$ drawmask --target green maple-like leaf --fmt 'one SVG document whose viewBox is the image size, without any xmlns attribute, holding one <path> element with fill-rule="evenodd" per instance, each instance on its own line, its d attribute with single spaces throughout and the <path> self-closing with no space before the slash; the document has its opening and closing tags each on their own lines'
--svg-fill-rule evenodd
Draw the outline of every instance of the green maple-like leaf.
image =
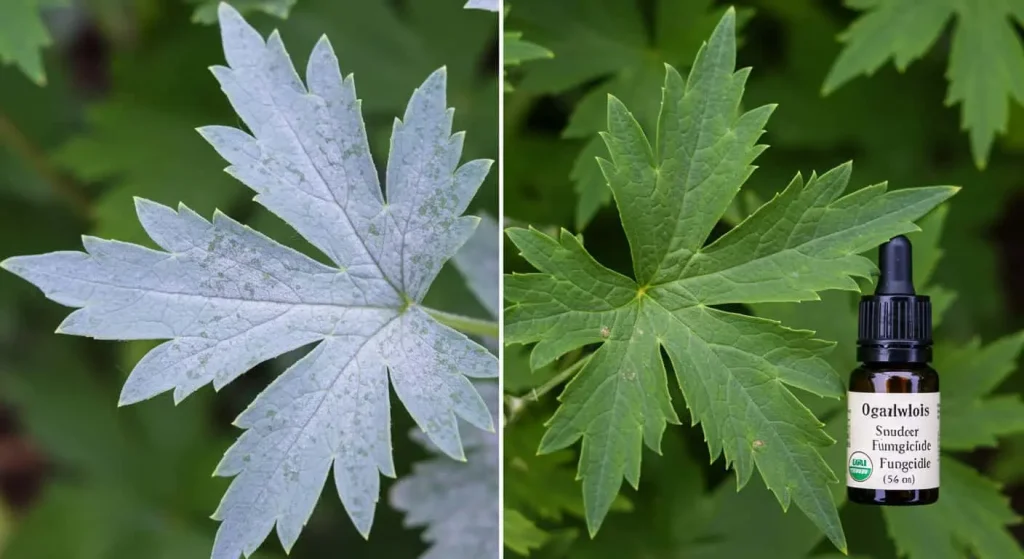
<svg viewBox="0 0 1024 559">
<path fill-rule="evenodd" d="M 517 66 L 526 61 L 552 58 L 554 55 L 550 50 L 522 38 L 522 32 L 512 31 L 505 31 L 503 42 L 504 49 L 503 66 Z"/>
<path fill-rule="evenodd" d="M 552 58 L 554 56 L 552 52 L 545 48 L 522 38 L 522 32 L 512 31 L 505 31 L 503 35 L 503 60 L 504 72 L 507 72 L 507 68 L 517 66 L 528 61 Z M 513 91 L 513 86 L 505 79 L 505 92 Z"/>
<path fill-rule="evenodd" d="M 943 451 L 972 450 L 981 446 L 996 447 L 998 437 L 1014 433 L 1024 432 L 1024 405 L 1019 394 L 989 394 L 1017 368 L 1016 360 L 1024 344 L 1024 333 L 1017 333 L 983 346 L 977 338 L 964 345 L 940 344 L 935 348 L 935 368 L 941 374 L 942 392 L 942 425 L 941 442 Z"/>
<path fill-rule="evenodd" d="M 865 13 L 840 37 L 846 44 L 825 80 L 823 91 L 827 94 L 861 73 L 870 75 L 891 58 L 901 71 L 928 51 L 939 37 L 951 19 L 955 19 L 947 78 L 950 82 L 947 98 L 947 104 L 961 104 L 961 126 L 968 131 L 972 154 L 977 166 L 984 169 L 996 135 L 1006 133 L 1011 99 L 1024 105 L 1024 49 L 1014 24 L 1024 23 L 1024 4 L 1018 0 L 1002 2 L 980 2 L 972 0 L 847 0 L 848 7 Z"/>
<path fill-rule="evenodd" d="M 965 345 L 937 344 L 934 366 L 940 374 L 942 388 L 941 442 L 943 453 L 941 465 L 940 498 L 935 505 L 897 510 L 889 506 L 883 509 L 889 532 L 901 555 L 916 559 L 986 557 L 1024 557 L 1024 553 L 1006 527 L 1021 522 L 997 484 L 945 452 L 950 451 L 969 451 L 982 446 L 995 447 L 997 437 L 1024 432 L 1024 405 L 1019 394 L 990 395 L 1017 367 L 1017 359 L 1024 345 L 1024 331 L 1003 338 L 984 346 L 975 340 Z"/>
<path fill-rule="evenodd" d="M 549 539 L 549 534 L 539 528 L 531 521 L 516 510 L 505 507 L 503 518 L 503 542 L 506 547 L 523 556 L 528 556 L 532 550 L 540 549 Z"/>
<path fill-rule="evenodd" d="M 1018 558 L 1024 556 L 1019 544 L 1004 526 L 1020 523 L 1020 517 L 1013 511 L 1008 498 L 1000 493 L 1000 487 L 971 468 L 945 455 L 941 463 L 940 498 L 938 502 L 926 507 L 883 507 L 883 512 L 889 531 L 900 555 L 916 559 Z M 943 429 L 950 423 L 945 418 L 945 402 L 943 402 Z"/>
<path fill-rule="evenodd" d="M 530 360 L 538 368 L 568 351 L 590 344 L 601 344 L 588 363 L 568 385 L 541 445 L 541 452 L 552 452 L 583 440 L 579 469 L 589 529 L 596 532 L 625 478 L 635 487 L 639 482 L 642 444 L 657 451 L 666 423 L 679 423 L 669 396 L 661 349 L 667 353 L 695 422 L 701 422 L 712 458 L 724 454 L 743 487 L 756 467 L 784 508 L 794 501 L 841 550 L 846 541 L 827 485 L 837 480 L 818 452 L 832 443 L 813 414 L 790 392 L 793 387 L 838 399 L 844 386 L 823 358 L 832 344 L 811 338 L 813 333 L 788 329 L 773 321 L 718 310 L 711 305 L 816 299 L 826 289 L 857 290 L 855 278 L 871 276 L 875 266 L 857 254 L 892 237 L 915 229 L 913 222 L 955 192 L 953 186 L 887 191 L 883 183 L 844 196 L 851 168 L 847 164 L 804 182 L 798 175 L 784 191 L 723 237 L 705 247 L 709 234 L 753 169 L 751 162 L 765 148 L 756 144 L 772 106 L 739 111 L 747 70 L 735 71 L 735 12 L 728 11 L 697 56 L 687 82 L 669 66 L 653 147 L 627 108 L 615 98 L 609 99 L 606 143 L 612 160 L 599 162 L 613 193 L 631 249 L 635 279 L 613 272 L 592 259 L 577 238 L 564 230 L 556 240 L 534 230 L 512 229 L 506 233 L 539 273 L 512 275 L 505 282 L 507 343 L 537 343 Z"/>
<path fill-rule="evenodd" d="M 39 85 L 46 84 L 46 77 L 40 50 L 51 44 L 51 37 L 40 14 L 40 10 L 50 7 L 65 5 L 68 0 L 6 0 L 0 4 L 0 61 L 17 65 L 26 75 Z"/>
<path fill-rule="evenodd" d="M 561 523 L 566 514 L 581 518 L 586 516 L 583 502 L 575 482 L 572 464 L 574 457 L 571 451 L 565 450 L 538 455 L 536 449 L 545 431 L 539 417 L 518 417 L 512 429 L 506 429 L 504 436 L 505 477 L 503 490 L 504 504 L 522 512 L 532 518 Z M 612 511 L 632 511 L 631 503 L 620 495 L 611 506 Z M 503 374 L 507 365 L 503 360 Z"/>
<path fill-rule="evenodd" d="M 658 88 L 663 80 L 663 64 L 688 65 L 703 40 L 715 26 L 723 10 L 708 0 L 681 2 L 674 0 L 658 0 L 655 4 L 654 27 L 647 28 L 642 2 L 614 0 L 571 0 L 556 2 L 541 0 L 519 0 L 512 19 L 534 38 L 557 54 L 552 60 L 535 62 L 529 66 L 521 86 L 525 90 L 558 94 L 597 80 L 598 85 L 590 89 L 576 105 L 564 133 L 564 137 L 591 139 L 578 156 L 571 178 L 579 198 L 575 215 L 576 228 L 583 229 L 601 207 L 609 204 L 611 193 L 593 162 L 595 156 L 606 156 L 606 151 L 596 134 L 604 127 L 606 98 L 611 93 L 630 106 L 640 122 L 645 125 L 653 124 L 659 110 Z"/>
<path fill-rule="evenodd" d="M 206 126 L 199 131 L 229 164 L 228 172 L 258 194 L 256 200 L 295 229 L 331 262 L 326 265 L 280 244 L 217 212 L 210 222 L 183 205 L 176 210 L 141 198 L 135 202 L 140 222 L 161 251 L 123 242 L 84 237 L 86 252 L 66 251 L 10 258 L 1 266 L 40 287 L 49 298 L 75 309 L 60 326 L 60 332 L 102 339 L 166 339 L 139 362 L 122 388 L 120 403 L 126 406 L 171 391 L 177 402 L 210 383 L 218 390 L 260 362 L 313 343 L 317 345 L 281 375 L 235 420 L 245 431 L 219 464 L 215 474 L 234 478 L 213 518 L 221 521 L 212 555 L 217 559 L 252 555 L 274 528 L 286 550 L 296 542 L 332 469 L 338 494 L 359 532 L 369 534 L 379 497 L 380 475 L 394 476 L 390 431 L 389 385 L 430 440 L 452 459 L 465 458 L 456 417 L 484 430 L 493 428 L 494 421 L 468 377 L 496 377 L 497 361 L 485 348 L 434 319 L 443 315 L 420 305 L 442 266 L 471 235 L 480 219 L 462 215 L 490 169 L 490 161 L 475 160 L 459 166 L 465 134 L 452 132 L 453 111 L 446 106 L 446 70 L 437 70 L 415 91 L 401 120 L 395 120 L 386 170 L 386 200 L 371 152 L 352 76 L 343 77 L 331 44 L 324 36 L 313 49 L 302 81 L 276 32 L 266 40 L 231 7 L 221 3 L 219 13 L 226 65 L 212 70 L 247 131 L 225 126 Z"/>
</svg>

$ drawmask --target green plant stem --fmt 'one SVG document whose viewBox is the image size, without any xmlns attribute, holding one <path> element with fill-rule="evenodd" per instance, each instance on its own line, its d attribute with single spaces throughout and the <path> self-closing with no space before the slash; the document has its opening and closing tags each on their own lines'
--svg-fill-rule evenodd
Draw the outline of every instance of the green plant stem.
<svg viewBox="0 0 1024 559">
<path fill-rule="evenodd" d="M 539 401 L 539 399 L 571 378 L 589 362 L 594 354 L 589 354 L 566 368 L 555 375 L 541 386 L 531 391 L 530 395 L 525 399 L 529 401 Z"/>
<path fill-rule="evenodd" d="M 593 353 L 576 360 L 579 354 L 578 349 L 575 355 L 571 354 L 566 358 L 575 361 L 570 365 L 556 374 L 541 386 L 532 390 L 529 395 L 521 397 L 506 395 L 505 400 L 508 410 L 506 417 L 506 425 L 512 423 L 527 408 L 530 403 L 537 402 L 544 396 L 568 380 L 581 370 L 592 359 Z"/>
<path fill-rule="evenodd" d="M 429 315 L 439 322 L 461 332 L 466 334 L 484 336 L 498 338 L 499 332 L 499 327 L 497 322 L 478 319 L 446 312 L 426 307 L 420 307 Z"/>
<path fill-rule="evenodd" d="M 66 180 L 62 174 L 53 166 L 44 152 L 30 141 L 4 113 L 0 112 L 0 145 L 5 146 L 21 159 L 47 182 L 59 197 L 66 201 L 78 214 L 88 217 L 91 212 L 89 200 L 74 184 Z"/>
</svg>

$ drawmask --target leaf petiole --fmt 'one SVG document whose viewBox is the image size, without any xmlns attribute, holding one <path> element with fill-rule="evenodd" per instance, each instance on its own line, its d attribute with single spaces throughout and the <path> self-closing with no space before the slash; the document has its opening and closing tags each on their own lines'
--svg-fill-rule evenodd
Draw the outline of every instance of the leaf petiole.
<svg viewBox="0 0 1024 559">
<path fill-rule="evenodd" d="M 499 334 L 499 326 L 497 322 L 484 320 L 446 312 L 427 307 L 421 307 L 426 313 L 439 322 L 465 334 L 491 337 L 496 339 Z"/>
<path fill-rule="evenodd" d="M 537 402 L 544 396 L 573 377 L 577 373 L 591 360 L 593 354 L 590 354 L 575 361 L 564 369 L 553 376 L 541 386 L 531 390 L 529 394 L 519 397 L 508 395 L 506 397 L 506 402 L 509 407 L 509 412 L 507 418 L 507 423 L 511 423 L 530 403 Z M 570 359 L 576 359 L 571 356 Z"/>
<path fill-rule="evenodd" d="M 527 400 L 536 401 L 568 380 L 584 367 L 592 358 L 594 354 L 589 354 L 574 363 L 558 373 L 541 386 L 531 391 Z"/>
</svg>

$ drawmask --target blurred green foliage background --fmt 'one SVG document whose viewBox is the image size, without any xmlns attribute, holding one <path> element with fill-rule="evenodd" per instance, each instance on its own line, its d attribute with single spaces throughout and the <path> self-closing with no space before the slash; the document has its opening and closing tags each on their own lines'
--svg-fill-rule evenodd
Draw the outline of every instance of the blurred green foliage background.
<svg viewBox="0 0 1024 559">
<path fill-rule="evenodd" d="M 823 172 L 852 159 L 854 188 L 888 180 L 891 188 L 944 184 L 964 187 L 949 205 L 925 219 L 919 248 L 927 262 L 917 279 L 932 295 L 957 296 L 939 326 L 937 352 L 960 357 L 938 357 L 936 367 L 950 381 L 943 395 L 945 426 L 947 404 L 982 371 L 1007 373 L 994 394 L 1020 394 L 1024 379 L 1017 368 L 1024 317 L 1024 221 L 1024 110 L 1007 98 L 1008 131 L 997 137 L 984 170 L 978 170 L 967 133 L 961 130 L 960 107 L 947 105 L 947 69 L 959 23 L 949 20 L 933 46 L 901 73 L 888 60 L 870 77 L 857 76 L 824 97 L 822 87 L 843 46 L 838 38 L 865 9 L 898 10 L 907 22 L 872 46 L 908 48 L 922 9 L 949 4 L 959 10 L 991 10 L 978 36 L 1004 38 L 1002 26 L 1011 26 L 1008 60 L 994 46 L 974 70 L 1006 63 L 995 79 L 1013 81 L 1022 78 L 1011 72 L 1020 58 L 1019 31 L 1002 11 L 1004 3 L 848 0 L 752 0 L 729 2 L 707 0 L 512 0 L 505 28 L 554 54 L 507 69 L 511 90 L 505 97 L 504 193 L 506 225 L 529 224 L 553 235 L 560 226 L 580 234 L 589 252 L 604 265 L 631 276 L 630 251 L 609 192 L 593 158 L 606 152 L 596 133 L 605 129 L 606 96 L 613 93 L 632 110 L 651 138 L 667 62 L 685 73 L 727 6 L 736 5 L 741 23 L 738 67 L 753 67 L 744 98 L 745 108 L 778 103 L 762 141 L 771 147 L 756 160 L 757 168 L 714 238 L 784 187 L 796 172 Z M 562 384 L 550 385 L 558 367 L 529 372 L 526 347 L 508 346 L 505 356 L 506 400 L 514 410 L 506 431 L 505 477 L 506 509 L 522 513 L 528 523 L 506 524 L 506 546 L 513 531 L 518 552 L 537 557 L 699 557 L 703 558 L 764 557 L 788 559 L 839 556 L 794 506 L 787 515 L 757 477 L 738 495 L 733 475 L 718 462 L 707 464 L 707 448 L 699 427 L 670 427 L 665 434 L 662 457 L 645 448 L 639 492 L 623 487 L 621 512 L 613 512 L 593 541 L 586 536 L 579 482 L 573 480 L 579 448 L 545 457 L 534 457 L 546 421 L 555 411 Z M 846 506 L 841 511 L 852 557 L 871 557 L 1022 557 L 1019 517 L 1024 508 L 1024 424 L 1018 398 L 1015 411 L 982 427 L 980 414 L 961 426 L 1001 435 L 984 444 L 949 444 L 942 473 L 956 474 L 968 491 L 944 490 L 945 508 L 887 520 L 878 508 Z M 840 341 L 829 360 L 844 378 L 853 368 L 856 319 L 852 293 L 828 293 L 822 302 L 765 306 L 745 311 L 782 320 L 789 326 L 816 329 L 823 338 Z M 845 430 L 840 404 L 806 400 L 839 443 L 824 454 L 842 479 Z M 532 270 L 506 241 L 505 272 Z M 900 520 L 917 527 L 896 543 L 888 530 Z M 676 409 L 688 426 L 682 396 L 671 382 Z M 561 367 L 580 358 L 570 353 Z M 833 494 L 846 494 L 840 483 Z"/>
<path fill-rule="evenodd" d="M 184 203 L 207 217 L 217 208 L 292 247 L 313 252 L 296 232 L 251 200 L 251 192 L 222 171 L 226 165 L 194 130 L 198 125 L 239 123 L 207 67 L 223 63 L 218 28 L 209 24 L 217 2 L 189 0 L 82 0 L 74 2 L 39 2 L 40 6 L 62 5 L 43 11 L 54 44 L 41 50 L 46 85 L 31 67 L 0 66 L 0 257 L 80 248 L 81 233 L 149 244 L 133 212 L 133 195 L 168 204 Z M 121 382 L 152 344 L 100 342 L 54 335 L 53 331 L 67 312 L 12 275 L 0 274 L 0 555 L 5 559 L 180 559 L 208 556 L 217 523 L 209 519 L 230 480 L 210 477 L 220 457 L 239 433 L 230 422 L 296 355 L 262 364 L 216 396 L 208 389 L 173 408 L 170 395 L 124 409 L 115 407 Z M 250 19 L 264 34 L 278 27 L 299 70 L 322 33 L 330 37 L 345 74 L 354 73 L 377 166 L 385 165 L 392 123 L 417 85 L 435 68 L 447 65 L 449 105 L 455 107 L 455 129 L 468 131 L 464 159 L 498 157 L 498 16 L 464 8 L 461 0 L 236 0 Z M 401 515 L 386 505 L 390 480 L 386 480 L 370 541 L 364 541 L 353 528 L 332 488 L 327 491 L 293 552 L 292 557 L 416 557 L 425 549 L 419 531 L 403 528 Z M 459 274 L 448 266 L 436 282 L 425 303 L 443 310 L 487 318 Z M 395 405 L 393 435 L 399 477 L 428 453 L 406 436 L 414 424 L 402 407 Z M 469 211 L 498 215 L 497 176 L 493 171 Z M 34 32 L 14 19 L 23 3 L 0 2 L 0 34 Z M 270 537 L 259 556 L 284 557 L 275 537 Z"/>
</svg>

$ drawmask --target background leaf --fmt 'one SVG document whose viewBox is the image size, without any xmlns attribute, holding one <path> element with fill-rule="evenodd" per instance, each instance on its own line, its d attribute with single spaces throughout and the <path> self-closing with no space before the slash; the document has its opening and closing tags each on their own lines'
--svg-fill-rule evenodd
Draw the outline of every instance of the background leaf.
<svg viewBox="0 0 1024 559">
<path fill-rule="evenodd" d="M 900 71 L 925 54 L 937 41 L 951 19 L 955 19 L 949 56 L 947 104 L 960 104 L 962 127 L 969 132 L 971 152 L 978 168 L 986 166 L 995 137 L 1006 132 L 1010 100 L 1024 104 L 1024 50 L 1015 27 L 1024 12 L 1013 2 L 987 3 L 968 1 L 917 2 L 910 0 L 887 2 L 869 0 L 849 2 L 851 8 L 864 12 L 841 37 L 846 45 L 825 80 L 823 91 L 827 94 L 858 74 L 872 74 L 890 57 Z"/>
<path fill-rule="evenodd" d="M 39 85 L 45 85 L 46 79 L 40 49 L 51 44 L 51 38 L 42 19 L 40 11 L 50 7 L 64 5 L 66 0 L 13 0 L 0 7 L 0 61 L 9 64 L 15 64 L 29 77 Z"/>
</svg>

